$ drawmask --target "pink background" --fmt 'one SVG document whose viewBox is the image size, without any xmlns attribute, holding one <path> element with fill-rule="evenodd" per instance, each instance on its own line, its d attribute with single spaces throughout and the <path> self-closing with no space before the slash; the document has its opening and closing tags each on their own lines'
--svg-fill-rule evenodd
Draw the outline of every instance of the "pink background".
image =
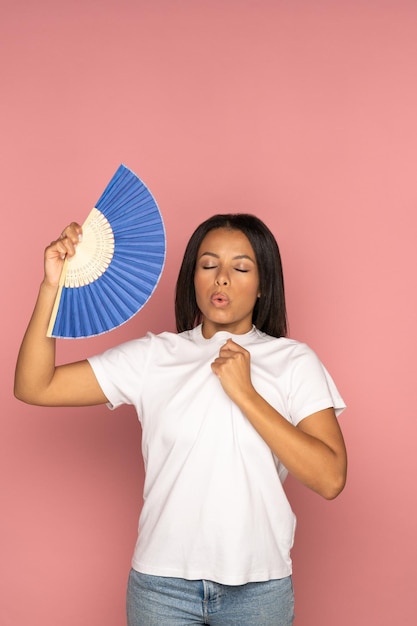
<svg viewBox="0 0 417 626">
<path fill-rule="evenodd" d="M 1 410 L 0 623 L 4 626 L 123 626 L 125 589 L 141 501 L 142 472 L 139 425 L 129 407 L 112 413 L 101 407 L 86 409 L 46 409 L 27 406 L 12 398 L 12 378 L 17 351 L 42 277 L 42 250 L 72 218 L 82 222 L 121 161 L 137 172 L 154 193 L 165 218 L 168 241 L 167 269 L 150 304 L 127 325 L 101 338 L 60 342 L 59 360 L 80 358 L 131 337 L 174 328 L 172 299 L 174 283 L 186 239 L 200 221 L 217 211 L 253 211 L 270 225 L 280 244 L 284 262 L 291 335 L 310 344 L 329 368 L 349 406 L 342 420 L 350 460 L 348 485 L 338 500 L 328 503 L 289 479 L 288 490 L 299 521 L 294 558 L 298 626 L 411 626 L 416 621 L 416 437 L 415 384 L 416 324 L 417 6 L 415 0 L 370 1 L 248 0 L 0 0 L 1 97 L 0 110 L 3 298 L 1 310 Z"/>
</svg>

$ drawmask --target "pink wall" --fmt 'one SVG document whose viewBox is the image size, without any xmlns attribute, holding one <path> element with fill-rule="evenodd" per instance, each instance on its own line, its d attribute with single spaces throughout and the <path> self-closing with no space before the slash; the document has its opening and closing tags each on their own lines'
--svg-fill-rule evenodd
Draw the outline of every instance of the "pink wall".
<svg viewBox="0 0 417 626">
<path fill-rule="evenodd" d="M 52 410 L 22 405 L 12 397 L 14 362 L 42 274 L 42 249 L 72 218 L 82 221 L 121 161 L 137 171 L 156 196 L 165 218 L 169 245 L 166 270 L 155 295 L 145 310 L 123 327 L 101 338 L 60 343 L 59 359 L 79 358 L 147 330 L 173 329 L 173 284 L 186 239 L 196 224 L 216 211 L 254 211 L 270 225 L 279 240 L 284 260 L 292 336 L 308 342 L 331 370 L 350 408 L 341 420 L 351 458 L 348 485 L 337 501 L 327 503 L 290 480 L 288 488 L 299 522 L 294 558 L 298 626 L 410 626 L 415 623 L 416 511 L 416 412 L 411 402 L 415 385 L 416 318 L 417 6 L 414 0 L 345 1 L 273 0 L 0 0 L 1 113 L 0 117 L 1 201 L 4 223 L 0 255 L 3 270 L 1 388 L 0 623 L 4 626 L 116 626 L 124 624 L 124 593 L 141 500 L 142 468 L 139 450 L 140 433 L 134 414 L 126 408 L 112 414 L 104 408 Z"/>
</svg>

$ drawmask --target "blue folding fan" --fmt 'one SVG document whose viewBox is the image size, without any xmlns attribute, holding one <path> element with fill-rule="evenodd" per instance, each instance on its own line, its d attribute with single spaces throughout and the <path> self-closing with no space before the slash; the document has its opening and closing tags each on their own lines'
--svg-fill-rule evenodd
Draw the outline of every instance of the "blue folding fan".
<svg viewBox="0 0 417 626">
<path fill-rule="evenodd" d="M 83 240 L 78 246 L 75 256 L 65 261 L 61 276 L 59 289 L 47 333 L 49 337 L 72 338 L 90 337 L 107 332 L 121 325 L 135 315 L 147 302 L 156 288 L 164 266 L 166 249 L 165 231 L 162 217 L 155 200 L 143 182 L 127 167 L 121 164 L 83 225 Z"/>
</svg>

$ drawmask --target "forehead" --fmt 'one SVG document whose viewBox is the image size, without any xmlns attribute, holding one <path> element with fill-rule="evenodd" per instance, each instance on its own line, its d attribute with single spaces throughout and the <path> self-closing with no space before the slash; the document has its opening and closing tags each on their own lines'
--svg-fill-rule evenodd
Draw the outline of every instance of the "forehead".
<svg viewBox="0 0 417 626">
<path fill-rule="evenodd" d="M 252 247 L 246 235 L 242 231 L 233 229 L 221 228 L 210 230 L 202 241 L 198 253 L 199 256 L 205 253 L 209 252 L 217 254 L 229 254 L 248 255 L 255 259 L 255 255 Z"/>
</svg>

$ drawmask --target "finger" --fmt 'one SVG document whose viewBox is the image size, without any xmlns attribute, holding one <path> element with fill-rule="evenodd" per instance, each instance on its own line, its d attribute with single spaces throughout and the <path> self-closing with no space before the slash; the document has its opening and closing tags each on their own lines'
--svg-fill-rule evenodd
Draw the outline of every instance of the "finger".
<svg viewBox="0 0 417 626">
<path fill-rule="evenodd" d="M 52 241 L 46 248 L 44 252 L 45 261 L 54 260 L 58 255 L 63 261 L 68 253 L 70 256 L 72 253 L 69 247 L 69 243 L 64 243 L 64 240 L 60 240 Z"/>
<path fill-rule="evenodd" d="M 70 257 L 75 255 L 77 245 L 82 241 L 82 228 L 77 222 L 72 222 L 71 224 L 64 228 L 59 238 L 55 241 L 56 248 L 59 252 L 62 260 L 68 255 Z"/>
<path fill-rule="evenodd" d="M 65 227 L 60 236 L 59 240 L 69 239 L 75 245 L 82 241 L 82 228 L 77 222 L 73 222 L 66 227 Z"/>
<path fill-rule="evenodd" d="M 227 348 L 233 351 L 244 351 L 244 348 L 240 345 L 229 338 L 226 342 L 223 347 L 226 348 Z"/>
<path fill-rule="evenodd" d="M 219 378 L 221 378 L 222 368 L 223 363 L 219 362 L 219 359 L 216 359 L 211 365 L 211 369 L 214 374 Z"/>
<path fill-rule="evenodd" d="M 232 356 L 230 355 L 240 353 L 242 354 L 246 354 L 247 352 L 244 348 L 230 339 L 228 339 L 226 343 L 220 348 L 219 355 L 225 356 L 227 355 Z"/>
<path fill-rule="evenodd" d="M 226 343 L 220 348 L 219 353 L 220 354 L 232 351 L 232 344 L 236 345 L 238 344 L 234 344 L 234 343 L 231 339 L 227 339 Z"/>
</svg>

